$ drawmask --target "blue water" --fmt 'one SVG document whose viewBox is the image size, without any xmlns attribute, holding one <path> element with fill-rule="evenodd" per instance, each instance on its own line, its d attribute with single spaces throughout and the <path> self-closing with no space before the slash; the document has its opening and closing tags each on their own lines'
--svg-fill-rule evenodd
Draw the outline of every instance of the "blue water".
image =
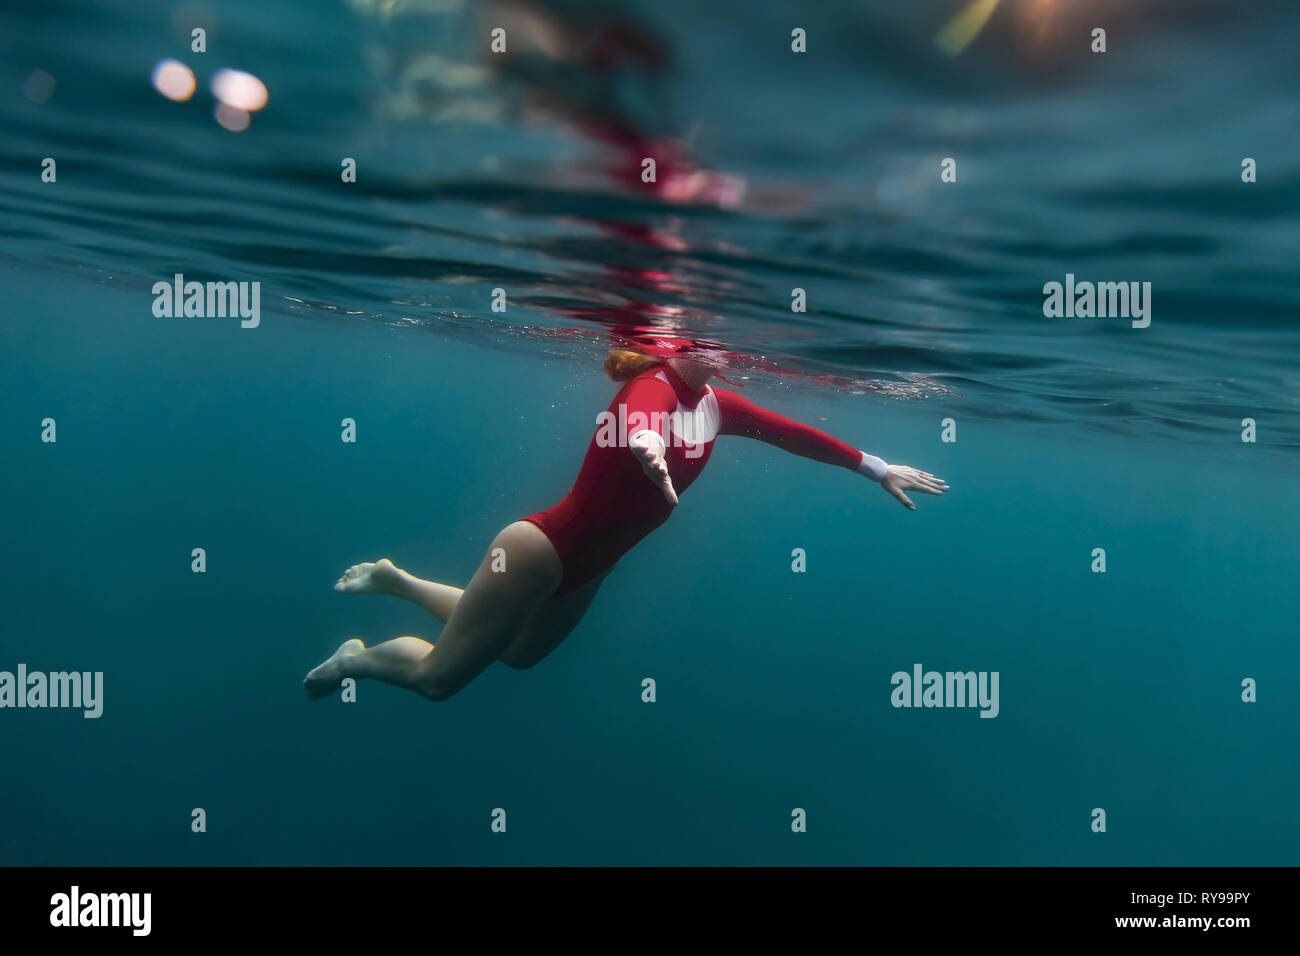
<svg viewBox="0 0 1300 956">
<path fill-rule="evenodd" d="M 1258 4 L 1248 17 L 1211 3 L 1094 5 L 1112 26 L 1105 57 L 1077 51 L 1078 5 L 1006 4 L 961 57 L 937 55 L 930 38 L 959 4 L 624 4 L 623 21 L 667 51 L 660 69 L 486 60 L 473 8 L 446 3 L 45 4 L 0 12 L 0 405 L 4 415 L 1 669 L 104 671 L 104 714 L 0 708 L 0 862 L 12 864 L 1294 864 L 1300 854 L 1296 457 L 1300 446 L 1300 294 L 1293 263 L 1300 245 L 1294 4 Z M 741 439 L 724 439 L 671 520 L 619 563 L 578 631 L 532 671 L 492 668 L 448 703 L 362 682 L 356 703 L 304 700 L 301 676 L 346 637 L 437 636 L 438 624 L 414 606 L 330 589 L 346 566 L 386 555 L 423 577 L 463 585 L 499 527 L 564 495 L 612 387 L 599 368 L 612 325 L 672 327 L 725 344 L 747 397 L 882 456 L 942 475 L 953 491 L 908 513 L 866 481 Z M 742 204 L 673 203 L 608 175 L 611 153 L 572 119 L 613 115 L 646 136 L 686 141 L 693 162 L 747 183 Z M 1065 276 L 1153 283 L 1153 324 L 1043 317 L 1042 285 Z M 891 707 L 891 674 L 923 667 L 1000 673 L 1000 713 Z M 152 283 L 186 278 L 262 282 L 262 320 L 154 317 Z M 255 72 L 271 95 L 242 134 L 216 125 L 206 79 L 225 65 Z M 195 98 L 172 104 L 149 87 L 152 65 L 170 55 L 199 75 Z M 57 81 L 42 103 L 26 94 L 38 68 Z M 208 53 L 189 52 L 189 26 L 207 23 Z M 788 53 L 791 26 L 808 29 L 809 54 Z M 958 183 L 938 182 L 944 156 L 959 159 Z M 342 156 L 358 159 L 357 183 L 338 181 Z M 1258 160 L 1259 182 L 1240 182 L 1242 157 Z M 789 311 L 793 287 L 809 291 L 808 313 Z M 40 182 L 43 157 L 58 159 L 57 182 Z M 357 420 L 357 443 L 340 442 L 341 419 Z M 194 547 L 207 550 L 207 573 L 190 572 Z M 790 831 L 794 807 L 808 811 L 807 833 Z M 807 550 L 807 573 L 791 573 L 793 548 Z M 658 701 L 641 702 L 642 678 L 657 680 Z M 41 442 L 42 419 L 57 420 L 57 443 Z M 1258 442 L 1240 440 L 1244 417 L 1257 420 Z M 1106 549 L 1107 573 L 1091 572 L 1093 548 Z"/>
</svg>

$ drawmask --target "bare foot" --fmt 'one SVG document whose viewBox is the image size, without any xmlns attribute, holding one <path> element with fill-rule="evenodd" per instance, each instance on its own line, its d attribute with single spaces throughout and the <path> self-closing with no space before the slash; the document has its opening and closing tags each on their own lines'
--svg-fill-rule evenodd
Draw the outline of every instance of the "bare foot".
<svg viewBox="0 0 1300 956">
<path fill-rule="evenodd" d="M 379 594 L 394 594 L 405 572 L 398 568 L 388 559 L 384 558 L 376 562 L 363 563 L 350 567 L 334 585 L 334 589 L 343 593 L 354 594 L 370 593 Z"/>
<path fill-rule="evenodd" d="M 359 639 L 354 638 L 346 641 L 325 661 L 310 671 L 304 680 L 304 687 L 310 699 L 319 699 L 330 695 L 340 686 L 343 678 L 342 665 L 344 659 L 359 653 L 365 649 L 364 643 Z"/>
</svg>

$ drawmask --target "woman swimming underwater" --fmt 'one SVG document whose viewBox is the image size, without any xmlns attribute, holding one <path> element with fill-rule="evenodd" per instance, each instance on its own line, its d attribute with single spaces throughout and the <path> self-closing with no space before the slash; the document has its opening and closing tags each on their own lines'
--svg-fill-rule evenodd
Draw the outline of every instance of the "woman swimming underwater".
<svg viewBox="0 0 1300 956">
<path fill-rule="evenodd" d="M 668 519 L 682 494 L 701 473 L 720 434 L 754 438 L 807 458 L 855 471 L 878 483 L 907 509 L 915 510 L 905 491 L 941 495 L 949 486 L 934 476 L 907 466 L 890 465 L 814 429 L 754 405 L 738 395 L 706 384 L 719 371 L 680 340 L 657 339 L 652 353 L 613 350 L 605 362 L 612 379 L 626 382 L 602 417 L 572 489 L 559 504 L 509 525 L 496 536 L 466 589 L 418 579 L 386 559 L 349 568 L 334 587 L 341 592 L 387 594 L 412 601 L 446 624 L 436 644 L 407 635 L 367 648 L 359 638 L 345 641 L 330 658 L 312 670 L 303 682 L 310 697 L 321 698 L 335 691 L 344 678 L 372 678 L 415 691 L 433 701 L 447 700 L 498 659 L 512 668 L 530 668 L 557 647 L 580 622 L 606 575 L 624 554 Z"/>
</svg>

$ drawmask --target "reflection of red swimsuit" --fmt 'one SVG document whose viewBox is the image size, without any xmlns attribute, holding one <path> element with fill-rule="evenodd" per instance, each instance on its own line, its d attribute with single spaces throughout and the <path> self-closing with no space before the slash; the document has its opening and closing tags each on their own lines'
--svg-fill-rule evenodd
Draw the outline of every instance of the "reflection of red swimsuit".
<svg viewBox="0 0 1300 956">
<path fill-rule="evenodd" d="M 612 444 L 607 440 L 610 432 L 597 429 L 572 489 L 563 500 L 551 508 L 524 518 L 545 532 L 561 560 L 565 573 L 555 595 L 570 593 L 611 568 L 631 548 L 668 519 L 673 509 L 660 488 L 650 481 L 625 439 L 648 426 L 666 440 L 665 458 L 675 491 L 681 495 L 705 468 L 717 434 L 740 435 L 764 441 L 801 456 L 854 470 L 864 461 L 863 453 L 813 428 L 758 407 L 733 392 L 708 388 L 695 392 L 666 364 L 642 372 L 619 391 L 608 410 L 615 419 L 630 422 L 623 435 L 616 425 L 613 432 L 619 440 Z M 681 417 L 645 425 L 638 422 L 638 412 L 645 416 L 676 411 Z"/>
</svg>

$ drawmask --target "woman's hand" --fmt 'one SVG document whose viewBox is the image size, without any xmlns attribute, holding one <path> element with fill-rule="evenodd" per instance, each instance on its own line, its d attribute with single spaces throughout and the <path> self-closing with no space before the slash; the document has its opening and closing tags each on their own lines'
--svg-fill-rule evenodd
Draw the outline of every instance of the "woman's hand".
<svg viewBox="0 0 1300 956">
<path fill-rule="evenodd" d="M 665 445 L 662 437 L 650 430 L 634 434 L 628 441 L 629 448 L 639 461 L 644 472 L 651 482 L 661 489 L 667 501 L 673 506 L 678 505 L 678 497 L 673 486 L 664 455 Z"/>
<path fill-rule="evenodd" d="M 896 465 L 888 465 L 888 475 L 880 482 L 883 488 L 909 510 L 915 510 L 915 506 L 903 491 L 912 490 L 934 495 L 940 495 L 950 488 L 946 482 L 930 474 L 908 466 Z"/>
</svg>

